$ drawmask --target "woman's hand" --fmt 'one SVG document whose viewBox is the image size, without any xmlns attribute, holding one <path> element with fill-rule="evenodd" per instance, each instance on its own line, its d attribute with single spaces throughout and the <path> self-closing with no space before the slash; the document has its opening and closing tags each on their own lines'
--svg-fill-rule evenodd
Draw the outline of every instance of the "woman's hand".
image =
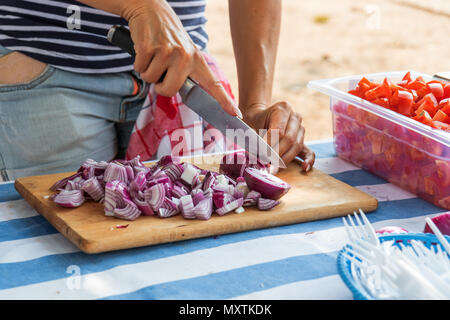
<svg viewBox="0 0 450 320">
<path fill-rule="evenodd" d="M 128 21 L 131 35 L 134 44 L 136 55 L 134 68 L 146 82 L 155 83 L 155 91 L 159 94 L 165 96 L 175 96 L 188 76 L 196 81 L 218 101 L 227 113 L 242 117 L 241 113 L 220 82 L 214 75 L 208 66 L 201 53 L 184 29 L 180 20 L 166 1 L 156 0 L 137 1 L 127 2 L 121 15 Z M 158 83 L 165 70 L 167 72 L 162 82 Z"/>
<path fill-rule="evenodd" d="M 248 111 L 244 115 L 244 120 L 257 131 L 260 129 L 266 129 L 267 133 L 265 137 L 266 142 L 273 147 L 278 148 L 278 153 L 286 164 L 290 163 L 297 155 L 303 160 L 302 167 L 305 172 L 309 171 L 312 167 L 315 161 L 315 155 L 308 147 L 304 145 L 305 129 L 302 125 L 302 116 L 294 111 L 288 102 L 282 101 L 275 104 L 269 107 L 261 103 L 256 104 L 243 108 Z M 272 139 L 276 137 L 279 139 Z"/>
</svg>

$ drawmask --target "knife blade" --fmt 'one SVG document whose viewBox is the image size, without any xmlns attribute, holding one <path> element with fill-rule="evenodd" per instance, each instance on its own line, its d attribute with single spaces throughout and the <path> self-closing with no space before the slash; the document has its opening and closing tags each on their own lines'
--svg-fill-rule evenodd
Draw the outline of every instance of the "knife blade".
<svg viewBox="0 0 450 320">
<path fill-rule="evenodd" d="M 230 141 L 235 143 L 263 162 L 268 163 L 280 168 L 286 168 L 286 165 L 277 152 L 267 144 L 265 140 L 254 130 L 238 117 L 232 116 L 226 112 L 215 99 L 199 86 L 196 82 L 188 77 L 178 92 L 183 100 L 181 101 L 219 131 Z M 113 26 L 108 30 L 107 38 L 110 43 L 119 47 L 128 52 L 131 56 L 135 57 L 134 45 L 129 30 L 122 26 Z M 159 82 L 163 80 L 165 74 L 164 72 Z"/>
</svg>

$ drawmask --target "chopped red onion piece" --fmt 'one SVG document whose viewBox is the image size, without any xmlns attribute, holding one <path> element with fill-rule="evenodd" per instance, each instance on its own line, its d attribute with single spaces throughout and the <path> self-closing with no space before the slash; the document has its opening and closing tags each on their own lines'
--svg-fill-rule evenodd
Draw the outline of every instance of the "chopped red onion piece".
<svg viewBox="0 0 450 320">
<path fill-rule="evenodd" d="M 235 213 L 240 214 L 246 211 L 245 210 L 242 206 L 238 208 L 235 210 Z"/>
<path fill-rule="evenodd" d="M 216 180 L 214 175 L 213 175 L 211 171 L 208 171 L 205 176 L 202 183 L 202 188 L 204 191 L 211 188 L 214 184 L 215 180 Z"/>
<path fill-rule="evenodd" d="M 234 193 L 234 187 L 231 185 L 230 185 L 217 184 L 213 186 L 212 189 L 215 192 L 222 192 L 227 193 L 231 195 L 235 194 Z"/>
<path fill-rule="evenodd" d="M 252 206 L 257 204 L 257 200 L 261 197 L 261 194 L 259 192 L 255 191 L 251 190 L 244 199 L 243 206 Z"/>
<path fill-rule="evenodd" d="M 179 209 L 180 211 L 180 199 L 178 198 L 172 197 L 171 200 L 174 204 L 175 202 L 175 204 L 178 210 Z"/>
<path fill-rule="evenodd" d="M 115 181 L 113 180 L 118 180 L 124 183 L 128 183 L 128 179 L 127 170 L 122 164 L 116 162 L 112 162 L 110 163 L 109 163 L 105 170 L 104 176 L 103 180 L 106 182 Z"/>
<path fill-rule="evenodd" d="M 141 212 L 142 212 L 142 215 L 147 216 L 151 216 L 155 214 L 148 203 L 139 199 L 135 198 L 133 201 Z"/>
<path fill-rule="evenodd" d="M 148 182 L 148 186 L 152 186 L 158 184 L 166 184 L 172 185 L 173 183 L 169 177 L 163 172 L 161 172 L 155 177 L 147 178 Z"/>
<path fill-rule="evenodd" d="M 244 171 L 248 164 L 248 158 L 246 152 L 236 152 L 234 153 L 226 154 L 223 158 L 219 168 L 220 172 L 226 174 L 226 175 L 235 179 L 244 175 Z"/>
<path fill-rule="evenodd" d="M 167 197 L 166 196 L 161 207 L 162 208 L 168 209 L 172 211 L 177 211 L 178 213 L 178 206 L 177 202 L 176 202 L 171 199 Z"/>
<path fill-rule="evenodd" d="M 169 164 L 175 163 L 176 164 L 180 163 L 180 158 L 176 156 L 170 155 L 166 155 L 162 157 L 161 157 L 157 164 L 157 166 L 163 167 Z"/>
<path fill-rule="evenodd" d="M 126 201 L 131 201 L 131 197 L 128 191 L 127 186 L 126 184 L 120 181 L 117 185 L 115 190 L 116 196 L 116 207 L 118 207 L 122 208 L 126 203 Z"/>
<path fill-rule="evenodd" d="M 192 195 L 187 195 L 180 198 L 180 209 L 182 214 L 184 218 L 189 219 L 195 219 L 196 216 L 195 216 L 193 200 L 191 196 Z"/>
<path fill-rule="evenodd" d="M 198 202 L 198 203 L 194 208 L 195 217 L 198 219 L 202 220 L 206 220 L 210 219 L 211 216 L 213 211 L 213 203 L 212 198 L 206 198 Z"/>
<path fill-rule="evenodd" d="M 147 182 L 146 177 L 146 173 L 144 172 L 138 172 L 133 180 L 129 185 L 130 196 L 134 197 L 138 196 L 139 192 L 143 190 L 144 190 L 145 187 Z"/>
<path fill-rule="evenodd" d="M 243 205 L 243 198 L 240 198 L 231 202 L 230 202 L 222 207 L 216 209 L 216 213 L 220 215 L 223 215 L 232 211 L 235 210 Z"/>
<path fill-rule="evenodd" d="M 200 201 L 201 201 L 205 199 L 205 197 L 202 191 L 195 193 L 192 197 L 193 203 L 195 207 Z"/>
<path fill-rule="evenodd" d="M 192 184 L 192 189 L 200 189 L 201 191 L 202 187 L 202 182 L 200 178 L 200 175 L 196 175 L 198 176 L 194 177 L 194 180 Z"/>
<path fill-rule="evenodd" d="M 95 176 L 95 167 L 93 166 L 87 166 L 83 165 L 80 169 L 81 169 L 82 176 L 81 177 L 86 180 L 94 176 Z"/>
<path fill-rule="evenodd" d="M 175 215 L 179 213 L 179 211 L 177 210 L 173 210 L 165 208 L 160 208 L 158 211 L 158 216 L 162 218 L 167 218 Z"/>
<path fill-rule="evenodd" d="M 72 180 L 67 181 L 67 183 L 64 189 L 69 191 L 72 190 L 81 190 L 83 189 L 83 185 L 85 181 L 81 176 L 79 176 Z"/>
<path fill-rule="evenodd" d="M 145 201 L 150 205 L 153 210 L 153 211 L 157 212 L 162 205 L 164 201 L 165 197 L 165 189 L 163 184 L 157 184 L 144 191 Z"/>
<path fill-rule="evenodd" d="M 146 173 L 144 174 L 149 174 L 147 173 L 151 172 L 151 168 L 149 167 L 143 166 L 145 167 L 139 167 L 137 166 L 133 168 L 135 172 L 135 175 L 141 172 Z"/>
<path fill-rule="evenodd" d="M 54 201 L 56 203 L 60 205 L 61 206 L 69 208 L 73 208 L 81 206 L 85 201 L 85 198 L 82 190 L 62 190 L 60 193 L 55 196 Z"/>
<path fill-rule="evenodd" d="M 114 209 L 114 216 L 121 219 L 130 220 L 134 220 L 140 216 L 141 212 L 137 206 L 131 201 L 127 199 L 125 201 L 125 205 L 122 209 L 118 207 Z"/>
<path fill-rule="evenodd" d="M 229 184 L 229 180 L 226 176 L 222 174 L 223 175 L 219 175 L 215 177 L 215 179 L 216 177 L 215 182 L 216 187 L 217 185 L 221 185 L 228 186 Z"/>
<path fill-rule="evenodd" d="M 178 186 L 184 190 L 188 193 L 190 193 L 191 189 L 190 186 L 188 186 L 183 182 L 180 180 L 178 180 L 174 182 L 174 185 Z"/>
<path fill-rule="evenodd" d="M 129 165 L 125 165 L 125 168 L 128 180 L 127 181 L 128 183 L 132 181 L 133 181 L 134 177 L 134 172 L 133 168 Z"/>
<path fill-rule="evenodd" d="M 104 206 L 105 215 L 108 216 L 113 216 L 114 214 L 114 210 L 116 207 L 117 200 L 116 191 L 117 185 L 121 182 L 117 180 L 106 183 L 105 189 Z"/>
<path fill-rule="evenodd" d="M 134 168 L 134 169 L 139 168 L 143 168 L 147 167 L 140 161 L 140 155 L 137 155 L 136 157 L 128 161 L 128 164 Z"/>
<path fill-rule="evenodd" d="M 174 184 L 172 188 L 172 195 L 178 198 L 180 198 L 188 194 L 188 191 L 186 187 L 182 186 L 181 186 Z"/>
<path fill-rule="evenodd" d="M 240 180 L 237 184 L 234 190 L 233 196 L 236 198 L 245 198 L 249 192 L 250 191 L 245 181 Z M 245 179 L 241 177 L 239 177 L 242 179 Z"/>
<path fill-rule="evenodd" d="M 94 176 L 85 181 L 83 185 L 83 190 L 92 197 L 93 200 L 98 202 L 99 201 L 103 198 L 104 198 L 104 190 L 97 178 Z"/>
<path fill-rule="evenodd" d="M 211 199 L 213 195 L 213 191 L 212 188 L 207 188 L 209 189 L 206 189 L 203 193 L 205 197 L 206 198 L 211 197 Z"/>
<path fill-rule="evenodd" d="M 198 180 L 199 170 L 194 167 L 194 166 L 190 164 L 186 164 L 186 166 L 180 178 L 183 181 L 188 185 L 192 187 L 193 186 L 198 182 Z"/>
<path fill-rule="evenodd" d="M 280 202 L 276 200 L 271 199 L 259 198 L 257 202 L 258 209 L 263 211 L 272 209 L 273 207 L 277 206 Z"/>
<path fill-rule="evenodd" d="M 163 168 L 163 170 L 172 181 L 175 181 L 179 179 L 184 171 L 184 168 L 182 164 L 174 163 L 170 163 Z"/>
<path fill-rule="evenodd" d="M 234 200 L 233 196 L 227 193 L 223 192 L 214 192 L 213 195 L 213 201 L 216 208 L 221 208 L 225 206 Z"/>
<path fill-rule="evenodd" d="M 67 182 L 72 180 L 82 175 L 81 171 L 76 173 L 68 177 L 62 179 L 58 181 L 53 185 L 50 188 L 51 191 L 55 191 L 59 189 L 64 189 L 67 184 Z"/>
</svg>

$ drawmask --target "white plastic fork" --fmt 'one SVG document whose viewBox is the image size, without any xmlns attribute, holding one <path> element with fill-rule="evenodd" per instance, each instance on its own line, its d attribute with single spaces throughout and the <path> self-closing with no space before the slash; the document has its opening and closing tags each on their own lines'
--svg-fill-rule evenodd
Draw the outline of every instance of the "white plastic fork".
<svg viewBox="0 0 450 320">
<path fill-rule="evenodd" d="M 368 241 L 377 246 L 379 246 L 380 242 L 378 238 L 374 229 L 364 213 L 360 208 L 359 212 L 363 221 L 362 223 L 357 213 L 354 210 L 353 215 L 356 221 L 356 225 L 351 215 L 347 215 L 347 219 L 350 221 L 350 226 L 344 216 L 342 219 L 345 226 L 346 231 L 350 241 L 355 242 L 359 241 L 364 240 Z"/>
<path fill-rule="evenodd" d="M 401 298 L 414 299 L 422 298 L 427 299 L 448 299 L 450 296 L 450 287 L 431 269 L 423 265 L 417 264 L 416 258 L 407 254 L 400 248 L 395 247 L 392 243 L 383 242 L 379 247 L 367 241 L 362 240 L 354 243 L 346 249 L 346 256 L 361 269 L 365 275 L 367 268 L 380 271 L 377 286 L 370 285 L 371 278 L 361 279 L 361 283 L 367 288 L 371 288 L 372 294 L 381 298 L 381 293 L 385 298 L 389 296 Z"/>
</svg>

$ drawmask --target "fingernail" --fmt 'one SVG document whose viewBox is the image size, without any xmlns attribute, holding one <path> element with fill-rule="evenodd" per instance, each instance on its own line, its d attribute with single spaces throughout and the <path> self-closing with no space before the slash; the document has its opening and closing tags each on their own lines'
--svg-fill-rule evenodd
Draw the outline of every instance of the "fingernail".
<svg viewBox="0 0 450 320">
<path fill-rule="evenodd" d="M 240 110 L 237 106 L 233 106 L 233 108 L 238 117 L 241 119 L 243 118 L 243 116 Z"/>
<path fill-rule="evenodd" d="M 309 165 L 308 163 L 306 170 L 306 172 L 310 171 L 311 167 L 310 163 Z"/>
</svg>

